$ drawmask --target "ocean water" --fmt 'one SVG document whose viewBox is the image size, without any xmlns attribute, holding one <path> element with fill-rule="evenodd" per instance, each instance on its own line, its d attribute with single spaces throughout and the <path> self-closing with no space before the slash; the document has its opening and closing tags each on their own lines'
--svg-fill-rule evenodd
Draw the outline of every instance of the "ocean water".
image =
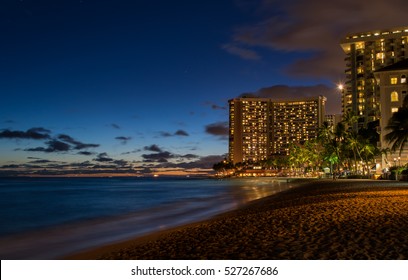
<svg viewBox="0 0 408 280">
<path fill-rule="evenodd" d="M 72 253 L 111 243 L 122 241 L 137 236 L 205 219 L 238 207 L 246 203 L 293 187 L 291 183 L 270 178 L 242 179 L 229 179 L 223 180 L 213 179 L 175 178 L 0 178 L 0 259 L 49 259 L 60 258 Z"/>
</svg>

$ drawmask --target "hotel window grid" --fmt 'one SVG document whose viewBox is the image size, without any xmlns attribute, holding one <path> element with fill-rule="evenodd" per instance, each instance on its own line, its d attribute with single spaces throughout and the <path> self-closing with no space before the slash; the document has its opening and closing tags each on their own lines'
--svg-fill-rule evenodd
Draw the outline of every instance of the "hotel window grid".
<svg viewBox="0 0 408 280">
<path fill-rule="evenodd" d="M 398 112 L 399 108 L 403 105 L 403 102 L 407 94 L 408 84 L 403 82 L 403 78 L 408 75 L 408 58 L 391 65 L 382 68 L 374 72 L 378 88 L 380 99 L 380 110 L 381 116 L 377 130 L 379 134 L 379 141 L 377 145 L 379 149 L 384 150 L 391 148 L 391 144 L 387 141 L 386 136 L 388 132 L 388 124 L 394 113 Z M 376 161 L 380 163 L 380 168 L 376 170 L 381 170 L 384 168 L 389 168 L 390 166 L 387 155 L 377 156 Z M 400 165 L 405 165 L 408 160 L 408 150 L 404 148 L 400 155 L 404 162 Z M 393 153 L 392 151 L 388 154 L 388 158 L 392 158 L 399 154 L 399 150 Z M 392 78 L 397 78 L 397 83 L 392 85 L 390 83 Z M 398 94 L 398 101 L 394 101 L 393 96 Z"/>
<path fill-rule="evenodd" d="M 323 122 L 325 102 L 327 98 L 321 97 L 312 98 L 305 100 L 275 102 L 270 99 L 258 98 L 238 98 L 229 101 L 230 105 L 230 128 L 229 157 L 234 163 L 246 161 L 258 161 L 263 160 L 274 154 L 287 155 L 290 143 L 303 143 L 306 141 L 317 137 L 317 129 Z"/>
<path fill-rule="evenodd" d="M 374 72 L 382 68 L 403 60 L 408 58 L 408 45 L 406 44 L 408 36 L 408 27 L 402 27 L 389 30 L 365 32 L 348 35 L 342 40 L 341 45 L 345 53 L 345 72 L 346 78 L 345 89 L 342 94 L 342 114 L 350 111 L 359 116 L 357 128 L 365 127 L 370 122 L 380 119 L 379 102 L 380 98 L 379 91 L 374 78 Z M 396 77 L 398 82 L 402 81 L 402 77 Z"/>
</svg>

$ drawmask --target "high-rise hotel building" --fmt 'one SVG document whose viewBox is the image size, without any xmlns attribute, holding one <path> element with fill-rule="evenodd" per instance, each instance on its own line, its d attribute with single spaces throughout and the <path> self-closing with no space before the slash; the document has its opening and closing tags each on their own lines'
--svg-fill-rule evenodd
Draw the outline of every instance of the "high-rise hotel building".
<svg viewBox="0 0 408 280">
<path fill-rule="evenodd" d="M 379 119 L 380 115 L 379 100 L 380 102 L 379 92 L 374 75 L 375 71 L 408 58 L 408 26 L 406 27 L 351 34 L 347 36 L 341 41 L 341 45 L 346 55 L 345 61 L 346 63 L 346 79 L 345 86 L 342 98 L 342 111 L 343 115 L 350 111 L 359 117 L 358 124 L 358 128 L 365 127 L 368 123 Z"/>
<path fill-rule="evenodd" d="M 391 144 L 387 141 L 385 136 L 391 131 L 387 128 L 389 120 L 395 112 L 398 112 L 399 108 L 403 106 L 404 100 L 408 95 L 408 58 L 390 66 L 385 67 L 376 71 L 374 74 L 379 87 L 380 95 L 380 99 L 381 117 L 379 123 L 378 131 L 380 135 L 380 142 L 379 148 L 385 150 L 391 148 Z M 382 154 L 381 163 L 381 168 L 388 168 L 394 165 L 404 165 L 408 163 L 408 147 L 405 145 L 404 149 L 400 152 L 399 150 L 386 154 Z"/>
<path fill-rule="evenodd" d="M 242 162 L 250 160 L 257 161 L 265 159 L 268 157 L 270 147 L 270 119 L 269 117 L 271 108 L 269 99 L 259 98 L 236 98 L 229 101 L 229 159 L 234 163 Z"/>
<path fill-rule="evenodd" d="M 289 147 L 291 143 L 302 143 L 317 137 L 318 128 L 323 124 L 325 113 L 325 108 L 326 98 L 322 96 L 297 100 L 275 101 L 268 98 L 244 97 L 229 100 L 229 159 L 234 163 L 265 160 L 272 155 L 287 155 L 289 151 Z"/>
</svg>

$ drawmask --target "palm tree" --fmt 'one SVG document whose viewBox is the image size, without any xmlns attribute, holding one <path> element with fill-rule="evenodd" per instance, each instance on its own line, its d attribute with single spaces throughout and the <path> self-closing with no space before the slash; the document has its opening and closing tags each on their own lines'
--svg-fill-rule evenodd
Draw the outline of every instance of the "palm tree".
<svg viewBox="0 0 408 280">
<path fill-rule="evenodd" d="M 332 126 L 330 126 L 328 122 L 325 121 L 321 127 L 319 127 L 318 131 L 318 135 L 317 137 L 318 141 L 319 141 L 324 144 L 325 143 L 327 143 L 333 136 L 333 130 Z"/>
<path fill-rule="evenodd" d="M 313 172 L 317 172 L 319 167 L 321 166 L 322 160 L 323 148 L 317 140 L 312 140 L 304 142 L 304 146 L 307 150 L 309 163 L 308 164 Z"/>
<path fill-rule="evenodd" d="M 358 116 L 357 116 L 353 113 L 355 112 L 349 111 L 344 114 L 342 122 L 346 131 L 348 131 L 352 130 L 357 131 L 356 127 L 355 123 L 356 124 L 358 120 Z"/>
<path fill-rule="evenodd" d="M 297 173 L 301 168 L 305 160 L 305 154 L 303 149 L 300 145 L 300 144 L 291 143 L 289 147 L 289 155 L 288 160 L 291 167 L 295 169 L 293 170 Z"/>
<path fill-rule="evenodd" d="M 367 168 L 367 175 L 371 174 L 370 173 L 370 168 L 371 170 L 369 163 L 373 161 L 376 155 L 379 155 L 379 149 L 369 141 L 366 139 L 362 139 L 360 150 L 360 155 L 363 159 L 364 157 L 365 164 Z"/>
<path fill-rule="evenodd" d="M 330 163 L 330 172 L 334 174 L 334 167 L 335 165 L 338 173 L 341 163 L 341 152 L 344 140 L 344 137 L 346 133 L 345 126 L 342 122 L 339 123 L 334 127 L 329 126 L 327 122 L 324 122 L 320 128 L 318 134 L 318 139 L 324 148 L 323 157 L 324 160 Z"/>
<path fill-rule="evenodd" d="M 392 117 L 389 119 L 387 129 L 391 131 L 385 135 L 385 139 L 391 144 L 392 144 L 391 149 L 393 151 L 399 150 L 399 155 L 401 155 L 402 151 L 407 143 L 408 141 L 408 100 L 406 96 L 404 100 L 403 106 L 399 108 L 397 112 L 393 113 Z"/>
</svg>

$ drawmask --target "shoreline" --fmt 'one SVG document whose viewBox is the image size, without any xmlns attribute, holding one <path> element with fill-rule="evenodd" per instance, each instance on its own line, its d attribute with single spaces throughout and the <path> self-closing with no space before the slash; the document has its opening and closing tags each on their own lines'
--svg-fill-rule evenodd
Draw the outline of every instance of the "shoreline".
<svg viewBox="0 0 408 280">
<path fill-rule="evenodd" d="M 66 256 L 64 259 L 408 259 L 408 186 L 407 182 L 362 180 L 340 180 L 318 180 L 310 182 L 299 182 L 299 186 L 246 204 L 235 210 L 214 217 L 210 219 L 138 237 L 125 241 Z"/>
<path fill-rule="evenodd" d="M 170 186 L 176 186 L 176 190 L 183 190 L 177 199 L 169 200 L 170 203 L 151 204 L 141 209 L 117 215 L 95 217 L 43 227 L 39 227 L 28 231 L 18 232 L 0 236 L 0 255 L 6 259 L 59 259 L 77 252 L 98 248 L 106 245 L 118 243 L 140 236 L 140 237 L 163 230 L 200 221 L 204 221 L 215 216 L 235 209 L 248 202 L 286 189 L 295 186 L 294 182 L 288 183 L 266 178 L 261 180 L 228 180 L 224 182 L 224 180 L 199 181 L 179 180 L 169 182 Z M 163 191 L 169 187 L 162 187 Z"/>
</svg>

